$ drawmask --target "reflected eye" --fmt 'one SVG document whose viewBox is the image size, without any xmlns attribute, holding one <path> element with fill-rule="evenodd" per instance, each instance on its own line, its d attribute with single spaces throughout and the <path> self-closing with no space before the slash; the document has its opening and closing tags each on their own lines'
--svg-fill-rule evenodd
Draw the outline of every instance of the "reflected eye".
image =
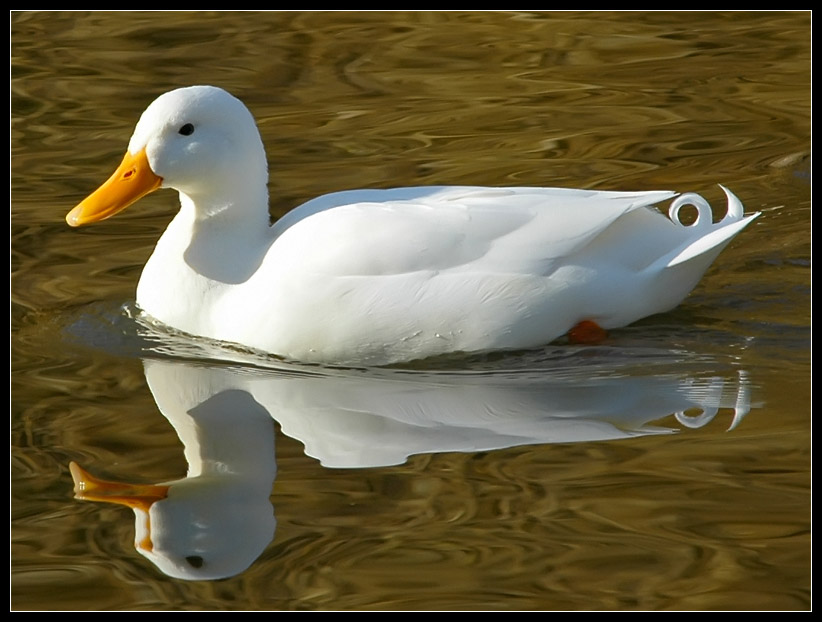
<svg viewBox="0 0 822 622">
<path fill-rule="evenodd" d="M 178 131 L 179 134 L 186 136 L 190 135 L 194 132 L 194 128 L 193 124 L 189 123 L 187 123 L 180 127 Z"/>
</svg>

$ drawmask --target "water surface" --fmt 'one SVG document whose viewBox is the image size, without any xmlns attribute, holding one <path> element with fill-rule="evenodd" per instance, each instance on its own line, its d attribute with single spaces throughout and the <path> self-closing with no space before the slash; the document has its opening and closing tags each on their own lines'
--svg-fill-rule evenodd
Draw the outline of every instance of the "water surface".
<svg viewBox="0 0 822 622">
<path fill-rule="evenodd" d="M 142 13 L 20 12 L 11 14 L 11 608 L 77 610 L 417 610 L 446 609 L 535 610 L 809 609 L 810 598 L 810 13 Z M 439 184 L 544 185 L 624 190 L 668 189 L 700 192 L 723 214 L 721 182 L 762 216 L 726 249 L 691 296 L 676 310 L 613 333 L 602 347 L 583 349 L 556 344 L 530 352 L 432 360 L 408 370 L 332 370 L 295 366 L 236 351 L 225 353 L 143 325 L 133 317 L 133 299 L 140 271 L 176 206 L 174 193 L 158 192 L 115 219 L 76 231 L 64 224 L 65 213 L 112 172 L 141 111 L 158 93 L 195 82 L 222 85 L 245 101 L 258 120 L 270 160 L 272 217 L 318 194 L 347 188 Z M 220 579 L 184 576 L 134 548 L 145 532 L 129 508 L 74 499 L 71 461 L 102 479 L 196 489 L 202 525 L 220 525 L 222 541 L 253 549 Z M 231 556 L 181 554 L 190 576 Z M 237 465 L 238 480 L 195 478 L 220 461 Z M 249 466 L 230 444 L 262 446 Z M 169 550 L 194 532 L 167 530 Z M 238 508 L 234 521 L 218 518 L 224 508 Z M 154 553 L 167 545 L 155 531 Z"/>
</svg>

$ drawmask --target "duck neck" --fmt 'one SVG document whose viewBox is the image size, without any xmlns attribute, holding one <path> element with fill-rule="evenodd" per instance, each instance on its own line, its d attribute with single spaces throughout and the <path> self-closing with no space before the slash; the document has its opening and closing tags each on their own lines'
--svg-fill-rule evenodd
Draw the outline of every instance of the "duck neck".
<svg viewBox="0 0 822 622">
<path fill-rule="evenodd" d="M 269 247 L 270 227 L 267 205 L 267 193 L 264 189 L 255 196 L 246 190 L 241 203 L 210 194 L 206 203 L 202 197 L 195 198 L 180 192 L 181 208 L 177 218 L 182 220 L 181 225 L 189 232 L 184 241 L 183 257 L 188 266 L 203 277 L 226 284 L 236 284 L 244 282 L 257 270 Z"/>
<path fill-rule="evenodd" d="M 238 181 L 229 186 L 223 183 L 207 185 L 201 192 L 178 189 L 181 205 L 181 211 L 186 211 L 193 221 L 201 223 L 212 223 L 217 226 L 246 227 L 269 226 L 269 221 L 267 188 L 265 183 L 248 183 Z"/>
</svg>

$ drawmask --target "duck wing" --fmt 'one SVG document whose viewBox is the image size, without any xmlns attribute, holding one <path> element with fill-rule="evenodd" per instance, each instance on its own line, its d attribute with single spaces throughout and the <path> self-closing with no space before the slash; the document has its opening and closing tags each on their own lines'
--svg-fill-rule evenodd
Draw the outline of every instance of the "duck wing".
<svg viewBox="0 0 822 622">
<path fill-rule="evenodd" d="M 664 191 L 629 193 L 547 188 L 430 187 L 340 192 L 320 197 L 296 209 L 274 225 L 275 242 L 273 249 L 279 258 L 297 257 L 302 269 L 338 276 L 381 276 L 421 271 L 468 271 L 538 275 L 548 275 L 560 260 L 581 250 L 627 212 L 650 206 L 675 196 L 673 192 Z"/>
</svg>

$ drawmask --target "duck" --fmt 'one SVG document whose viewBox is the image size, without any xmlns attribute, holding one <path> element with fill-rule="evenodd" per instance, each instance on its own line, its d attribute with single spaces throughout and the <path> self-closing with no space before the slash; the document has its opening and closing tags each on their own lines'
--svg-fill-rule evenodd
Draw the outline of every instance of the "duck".
<svg viewBox="0 0 822 622">
<path fill-rule="evenodd" d="M 195 85 L 166 92 L 153 101 L 139 118 L 121 164 L 108 180 L 66 215 L 72 228 L 107 219 L 155 190 L 171 187 L 179 193 L 180 206 L 145 265 L 136 290 L 136 304 L 145 317 L 188 335 L 241 346 L 290 360 L 317 364 L 383 366 L 450 354 L 533 349 L 566 337 L 576 343 L 601 342 L 609 331 L 675 308 L 687 297 L 725 246 L 760 214 L 745 215 L 741 201 L 722 185 L 728 203 L 725 216 L 715 223 L 709 203 L 698 194 L 667 191 L 616 191 L 541 187 L 426 186 L 336 191 L 307 201 L 270 224 L 266 152 L 254 116 L 240 100 L 219 86 Z M 670 200 L 667 216 L 657 206 Z M 683 208 L 697 217 L 685 219 Z"/>
</svg>

